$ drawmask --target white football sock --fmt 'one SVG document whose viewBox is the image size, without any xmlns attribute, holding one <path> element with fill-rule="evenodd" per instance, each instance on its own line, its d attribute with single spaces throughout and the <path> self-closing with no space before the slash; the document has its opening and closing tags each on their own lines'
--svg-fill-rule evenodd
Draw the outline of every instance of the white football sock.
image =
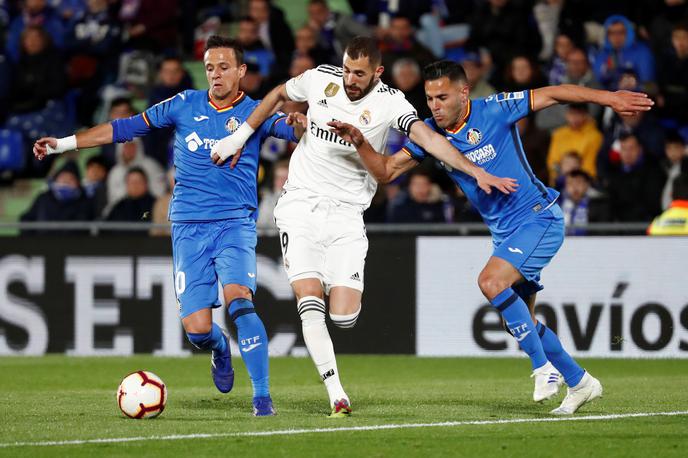
<svg viewBox="0 0 688 458">
<path fill-rule="evenodd" d="M 326 308 L 323 300 L 314 296 L 305 296 L 298 301 L 297 308 L 302 321 L 302 327 L 305 344 L 314 363 L 327 389 L 331 406 L 337 400 L 344 398 L 348 401 L 348 397 L 344 391 L 339 378 L 333 344 L 330 337 L 325 320 Z"/>
</svg>

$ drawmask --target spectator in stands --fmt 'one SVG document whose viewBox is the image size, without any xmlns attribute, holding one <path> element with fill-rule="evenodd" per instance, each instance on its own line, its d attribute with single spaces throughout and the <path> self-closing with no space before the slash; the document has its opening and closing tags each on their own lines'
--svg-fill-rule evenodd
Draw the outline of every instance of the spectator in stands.
<svg viewBox="0 0 688 458">
<path fill-rule="evenodd" d="M 166 173 L 167 181 L 166 193 L 157 198 L 153 206 L 152 215 L 152 223 L 159 225 L 168 225 L 169 206 L 173 193 L 175 185 L 175 170 L 172 166 Z M 171 232 L 170 226 L 163 228 L 152 228 L 149 233 L 153 236 L 170 236 Z"/>
<path fill-rule="evenodd" d="M 464 55 L 461 64 L 465 71 L 470 89 L 471 98 L 485 98 L 497 92 L 495 88 L 487 81 L 486 72 L 486 66 L 483 61 L 479 50 L 468 50 Z"/>
<path fill-rule="evenodd" d="M 77 164 L 68 160 L 49 182 L 49 189 L 38 196 L 28 211 L 21 215 L 20 220 L 26 222 L 71 221 L 89 221 L 94 219 L 94 210 L 92 202 L 85 194 L 80 185 L 80 175 Z M 22 232 L 22 234 L 33 233 L 49 233 L 49 230 L 31 230 Z M 65 233 L 60 230 L 60 234 Z"/>
<path fill-rule="evenodd" d="M 563 192 L 565 185 L 565 178 L 571 171 L 582 170 L 582 160 L 580 155 L 575 151 L 569 151 L 563 156 L 559 165 L 559 173 L 554 182 L 554 187 L 558 192 Z M 550 183 L 552 179 L 550 176 Z"/>
<path fill-rule="evenodd" d="M 272 51 L 266 48 L 259 36 L 259 24 L 249 16 L 245 16 L 240 19 L 236 38 L 244 49 L 244 61 L 247 63 L 253 63 L 257 65 L 263 78 L 269 77 L 275 63 L 275 57 Z"/>
<path fill-rule="evenodd" d="M 244 76 L 240 82 L 240 89 L 246 93 L 249 96 L 255 100 L 259 100 L 263 98 L 271 88 L 268 82 L 263 75 L 258 65 L 252 62 L 246 62 L 246 71 Z"/>
<path fill-rule="evenodd" d="M 260 39 L 267 49 L 271 50 L 275 56 L 278 71 L 287 71 L 294 49 L 294 38 L 290 27 L 286 21 L 282 10 L 272 5 L 266 0 L 249 0 L 249 5 L 248 14 L 258 25 L 258 30 Z"/>
<path fill-rule="evenodd" d="M 108 111 L 107 120 L 109 121 L 126 118 L 136 115 L 136 111 L 130 98 L 126 97 L 116 97 L 111 102 Z M 117 163 L 116 152 L 116 144 L 109 144 L 101 147 L 101 153 L 105 160 L 108 167 L 111 168 Z"/>
<path fill-rule="evenodd" d="M 588 232 L 582 228 L 572 228 L 571 225 L 585 225 L 596 222 L 604 222 L 609 220 L 609 214 L 607 202 L 602 196 L 591 187 L 591 178 L 584 170 L 575 170 L 568 173 L 565 178 L 564 192 L 559 196 L 559 204 L 564 214 L 565 222 L 567 227 L 566 232 L 569 235 L 584 235 Z"/>
<path fill-rule="evenodd" d="M 40 27 L 47 33 L 56 49 L 60 49 L 63 47 L 65 34 L 64 26 L 60 17 L 53 9 L 48 6 L 46 0 L 24 0 L 21 13 L 12 20 L 8 33 L 7 42 L 7 54 L 13 61 L 17 61 L 20 57 L 22 46 L 22 35 L 28 26 L 35 26 Z"/>
<path fill-rule="evenodd" d="M 148 181 L 145 171 L 139 167 L 132 167 L 127 172 L 125 180 L 126 186 L 126 196 L 117 202 L 108 214 L 107 221 L 129 221 L 133 222 L 150 220 L 155 199 L 148 189 Z"/>
<path fill-rule="evenodd" d="M 653 55 L 647 46 L 637 40 L 633 24 L 625 17 L 621 15 L 612 15 L 604 23 L 606 37 L 602 48 L 597 53 L 594 59 L 593 68 L 596 78 L 605 88 L 613 90 L 618 88 L 614 86 L 623 71 L 631 70 L 637 73 L 641 86 L 655 81 L 655 64 Z"/>
<path fill-rule="evenodd" d="M 263 189 L 261 193 L 261 199 L 258 210 L 257 228 L 267 228 L 276 229 L 273 214 L 275 205 L 281 194 L 288 177 L 289 165 L 289 160 L 280 160 L 273 165 L 272 174 L 272 179 L 270 189 Z"/>
<path fill-rule="evenodd" d="M 414 31 L 410 19 L 403 16 L 397 16 L 392 19 L 386 36 L 380 43 L 380 48 L 382 52 L 382 65 L 386 68 L 391 69 L 396 61 L 403 58 L 407 58 L 416 61 L 421 68 L 434 61 L 435 57 L 431 52 L 417 41 L 414 36 Z M 389 83 L 391 82 L 391 75 L 383 72 L 382 79 Z"/>
<path fill-rule="evenodd" d="M 483 47 L 488 49 L 494 61 L 495 66 L 494 81 L 490 82 L 497 87 L 501 87 L 505 70 L 509 61 L 514 55 L 526 53 L 534 56 L 540 48 L 539 41 L 539 35 L 536 28 L 528 27 L 528 19 L 529 11 L 522 8 L 515 1 L 507 0 L 489 0 L 480 3 L 470 21 L 471 29 L 469 42 L 474 48 Z"/>
<path fill-rule="evenodd" d="M 688 175 L 684 173 L 674 178 L 672 186 L 672 201 L 668 209 L 654 219 L 647 231 L 648 235 L 688 235 Z"/>
<path fill-rule="evenodd" d="M 538 67 L 529 56 L 519 55 L 514 57 L 510 60 L 504 80 L 504 90 L 513 92 L 545 86 L 546 83 L 541 74 Z"/>
<path fill-rule="evenodd" d="M 402 91 L 409 102 L 416 110 L 421 120 L 430 117 L 431 113 L 427 105 L 423 83 L 421 75 L 421 69 L 415 61 L 407 58 L 396 60 L 391 70 L 392 76 L 392 86 Z"/>
<path fill-rule="evenodd" d="M 150 188 L 151 193 L 156 197 L 161 196 L 165 191 L 165 184 L 166 180 L 164 171 L 160 165 L 153 159 L 145 156 L 144 151 L 143 144 L 139 138 L 136 138 L 130 142 L 116 144 L 117 163 L 110 171 L 107 182 L 108 194 L 108 204 L 111 206 L 123 197 L 126 193 L 126 177 L 129 169 L 133 167 L 138 167 L 145 171 L 146 177 L 146 189 Z"/>
<path fill-rule="evenodd" d="M 68 25 L 65 41 L 65 48 L 71 56 L 67 65 L 68 78 L 70 87 L 76 87 L 81 89 L 78 101 L 78 119 L 81 124 L 86 125 L 91 123 L 94 110 L 98 103 L 97 93 L 102 85 L 114 82 L 116 74 L 121 44 L 121 26 L 110 13 L 107 0 L 89 0 L 85 10 L 73 10 L 73 15 Z"/>
<path fill-rule="evenodd" d="M 662 161 L 662 165 L 667 176 L 667 179 L 662 194 L 662 209 L 666 210 L 670 206 L 672 198 L 672 188 L 674 179 L 682 173 L 688 173 L 688 149 L 685 140 L 675 131 L 669 131 L 665 138 L 665 152 L 666 158 Z"/>
<path fill-rule="evenodd" d="M 314 30 L 318 38 L 317 42 L 321 48 L 329 52 L 333 59 L 335 64 L 339 64 L 346 46 L 350 40 L 357 36 L 367 36 L 371 35 L 370 29 L 364 24 L 357 22 L 354 18 L 349 15 L 331 11 L 326 0 L 310 0 L 307 7 L 308 19 L 308 26 Z"/>
<path fill-rule="evenodd" d="M 310 26 L 306 25 L 297 30 L 295 36 L 295 49 L 294 58 L 305 56 L 312 58 L 316 65 L 327 64 L 333 64 L 340 65 L 342 60 L 337 58 L 336 54 L 321 45 L 318 41 L 317 32 Z"/>
<path fill-rule="evenodd" d="M 688 23 L 682 23 L 674 26 L 671 37 L 672 47 L 659 57 L 658 72 L 658 83 L 661 96 L 658 100 L 662 116 L 673 120 L 679 125 L 688 126 L 688 81 Z"/>
<path fill-rule="evenodd" d="M 610 172 L 607 184 L 607 191 L 610 199 L 611 217 L 612 221 L 635 222 L 649 221 L 661 212 L 661 193 L 666 177 L 658 166 L 644 157 L 643 149 L 635 134 L 624 134 L 620 140 L 620 164 Z"/>
<path fill-rule="evenodd" d="M 543 0 L 536 2 L 533 8 L 533 15 L 538 27 L 539 32 L 542 39 L 542 44 L 541 49 L 538 55 L 538 59 L 543 62 L 549 61 L 556 57 L 555 52 L 555 44 L 559 30 L 559 21 L 564 0 Z"/>
<path fill-rule="evenodd" d="M 82 187 L 86 195 L 92 201 L 94 209 L 93 213 L 95 218 L 100 218 L 107 204 L 107 188 L 106 183 L 108 171 L 106 161 L 102 155 L 90 156 L 86 164 L 85 175 L 82 181 Z"/>
<path fill-rule="evenodd" d="M 131 0 L 123 2 L 118 16 L 125 24 L 126 35 L 128 39 L 127 43 L 130 48 L 141 50 L 147 50 L 156 53 L 168 52 L 173 53 L 177 48 L 178 29 L 177 18 L 179 0 Z"/>
<path fill-rule="evenodd" d="M 533 172 L 540 181 L 544 183 L 549 183 L 549 173 L 547 167 L 547 157 L 550 145 L 550 135 L 546 130 L 540 129 L 535 125 L 535 116 L 532 114 L 519 120 L 517 124 L 522 144 L 528 160 Z"/>
<path fill-rule="evenodd" d="M 155 84 L 150 90 L 148 100 L 148 107 L 174 96 L 182 91 L 194 88 L 190 77 L 179 57 L 166 57 L 160 62 L 158 72 L 157 80 Z M 174 138 L 174 128 L 164 128 L 162 129 L 155 129 L 143 138 L 146 154 L 155 159 L 163 168 L 167 168 L 172 162 L 172 153 Z"/>
<path fill-rule="evenodd" d="M 566 72 L 560 82 L 562 84 L 571 84 L 596 89 L 601 89 L 601 85 L 596 81 L 592 72 L 590 66 L 586 53 L 579 48 L 574 48 L 567 54 L 566 61 Z M 540 111 L 536 114 L 536 121 L 539 128 L 551 130 L 563 126 L 566 122 L 565 114 L 566 112 L 566 106 L 561 104 L 557 104 L 544 110 Z M 589 104 L 588 108 L 591 115 L 594 119 L 599 119 L 602 112 L 602 107 L 595 104 Z"/>
<path fill-rule="evenodd" d="M 596 126 L 594 121 L 589 114 L 587 104 L 569 104 L 566 110 L 566 121 L 567 125 L 554 130 L 551 141 L 547 161 L 551 186 L 555 183 L 560 174 L 560 163 L 563 156 L 570 151 L 578 152 L 582 160 L 582 169 L 594 179 L 597 175 L 596 158 L 603 141 L 603 136 Z"/>
<path fill-rule="evenodd" d="M 568 55 L 575 49 L 575 45 L 570 37 L 563 33 L 559 33 L 555 39 L 554 54 L 551 59 L 548 66 L 548 79 L 550 85 L 557 85 L 562 84 L 567 72 L 567 67 Z"/>
<path fill-rule="evenodd" d="M 421 169 L 417 169 L 408 175 L 408 188 L 404 195 L 391 209 L 389 218 L 389 222 L 398 223 L 438 223 L 445 222 L 444 209 L 443 203 L 441 199 L 441 194 L 438 187 L 434 186 L 429 173 Z"/>
<path fill-rule="evenodd" d="M 470 33 L 469 21 L 474 9 L 474 0 L 454 0 L 450 3 L 443 0 L 428 1 L 432 6 L 430 11 L 421 15 L 419 21 L 419 26 L 416 36 L 420 43 L 430 50 L 437 59 L 447 58 L 451 60 L 453 56 L 468 40 Z M 426 3 L 418 1 L 419 4 Z"/>
<path fill-rule="evenodd" d="M 49 100 L 59 98 L 65 94 L 66 86 L 66 78 L 64 70 L 64 63 L 60 56 L 59 52 L 52 47 L 50 37 L 42 27 L 33 25 L 25 28 L 21 35 L 21 54 L 13 72 L 13 83 L 11 96 L 10 111 L 14 113 L 23 113 L 39 111 L 44 108 Z"/>
</svg>

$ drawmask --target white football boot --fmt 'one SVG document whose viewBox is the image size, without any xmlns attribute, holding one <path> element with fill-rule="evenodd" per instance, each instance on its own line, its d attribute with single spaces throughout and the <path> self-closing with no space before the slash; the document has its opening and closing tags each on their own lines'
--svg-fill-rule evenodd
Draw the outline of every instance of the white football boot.
<svg viewBox="0 0 688 458">
<path fill-rule="evenodd" d="M 600 382 L 586 371 L 581 380 L 576 386 L 568 388 L 566 396 L 559 407 L 549 413 L 556 415 L 570 415 L 574 413 L 583 405 L 601 397 L 603 393 L 603 388 Z"/>
<path fill-rule="evenodd" d="M 549 361 L 546 364 L 539 368 L 534 370 L 530 377 L 534 379 L 535 384 L 533 396 L 533 400 L 536 402 L 540 402 L 548 400 L 557 395 L 557 394 L 562 383 L 562 379 L 561 375 Z"/>
</svg>

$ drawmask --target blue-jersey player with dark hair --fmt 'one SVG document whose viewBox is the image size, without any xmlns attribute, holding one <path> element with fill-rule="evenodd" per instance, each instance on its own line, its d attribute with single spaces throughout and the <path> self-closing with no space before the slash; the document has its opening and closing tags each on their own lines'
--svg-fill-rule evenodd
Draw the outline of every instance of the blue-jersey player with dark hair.
<svg viewBox="0 0 688 458">
<path fill-rule="evenodd" d="M 256 417 L 275 414 L 269 392 L 268 342 L 264 325 L 256 313 L 252 302 L 256 287 L 256 261 L 257 175 L 259 152 L 262 143 L 269 135 L 297 142 L 304 130 L 290 122 L 292 118 L 278 113 L 267 119 L 247 142 L 239 162 L 237 153 L 230 164 L 219 166 L 212 162 L 209 153 L 215 142 L 236 130 L 259 104 L 239 90 L 239 82 L 246 72 L 242 48 L 233 40 L 215 35 L 207 41 L 204 62 L 210 90 L 188 90 L 155 105 L 138 115 L 99 125 L 66 138 L 41 138 L 34 144 L 34 153 L 39 160 L 47 155 L 116 142 L 127 142 L 156 128 L 175 127 L 174 155 L 175 185 L 169 213 L 172 225 L 173 263 L 174 281 L 182 322 L 189 340 L 196 348 L 211 350 L 211 372 L 216 387 L 225 394 L 232 389 L 234 378 L 228 338 L 221 328 L 212 321 L 211 309 L 218 306 L 218 281 L 222 287 L 229 314 L 236 326 L 241 355 L 247 367 L 254 390 L 253 404 Z"/>
<path fill-rule="evenodd" d="M 439 61 L 424 68 L 426 101 L 434 116 L 424 121 L 435 131 L 443 135 L 466 157 L 492 175 L 516 178 L 519 186 L 515 193 L 486 193 L 477 186 L 475 180 L 462 172 L 445 166 L 447 172 L 482 216 L 492 235 L 494 251 L 478 278 L 478 284 L 483 294 L 500 313 L 507 329 L 530 358 L 535 381 L 534 400 L 540 402 L 554 397 L 558 393 L 561 375 L 568 386 L 568 392 L 560 407 L 553 410 L 553 414 L 573 414 L 580 406 L 601 396 L 601 383 L 584 370 L 563 348 L 557 336 L 542 323 L 537 322 L 533 313 L 536 293 L 543 288 L 540 284 L 540 273 L 558 251 L 564 239 L 564 217 L 557 203 L 558 192 L 546 186 L 535 177 L 527 161 L 516 125 L 517 121 L 532 112 L 560 103 L 589 102 L 609 106 L 619 113 L 628 115 L 649 110 L 654 103 L 644 94 L 624 91 L 610 92 L 569 85 L 554 86 L 517 92 L 496 94 L 483 99 L 470 100 L 468 83 L 463 68 L 454 62 Z M 390 157 L 377 154 L 357 129 L 346 123 L 330 122 L 332 129 L 345 140 L 354 144 L 365 165 L 379 182 L 387 183 L 414 167 L 429 154 L 419 146 L 409 141 L 400 151 Z"/>
</svg>

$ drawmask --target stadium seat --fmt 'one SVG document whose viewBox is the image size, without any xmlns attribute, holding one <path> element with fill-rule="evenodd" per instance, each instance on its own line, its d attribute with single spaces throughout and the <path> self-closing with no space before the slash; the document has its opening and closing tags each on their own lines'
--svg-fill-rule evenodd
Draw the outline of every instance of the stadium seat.
<svg viewBox="0 0 688 458">
<path fill-rule="evenodd" d="M 23 142 L 21 132 L 15 130 L 1 129 L 0 132 L 0 171 L 4 171 L 8 170 L 13 171 L 19 171 L 23 169 L 25 165 L 25 158 L 23 150 Z"/>
</svg>

